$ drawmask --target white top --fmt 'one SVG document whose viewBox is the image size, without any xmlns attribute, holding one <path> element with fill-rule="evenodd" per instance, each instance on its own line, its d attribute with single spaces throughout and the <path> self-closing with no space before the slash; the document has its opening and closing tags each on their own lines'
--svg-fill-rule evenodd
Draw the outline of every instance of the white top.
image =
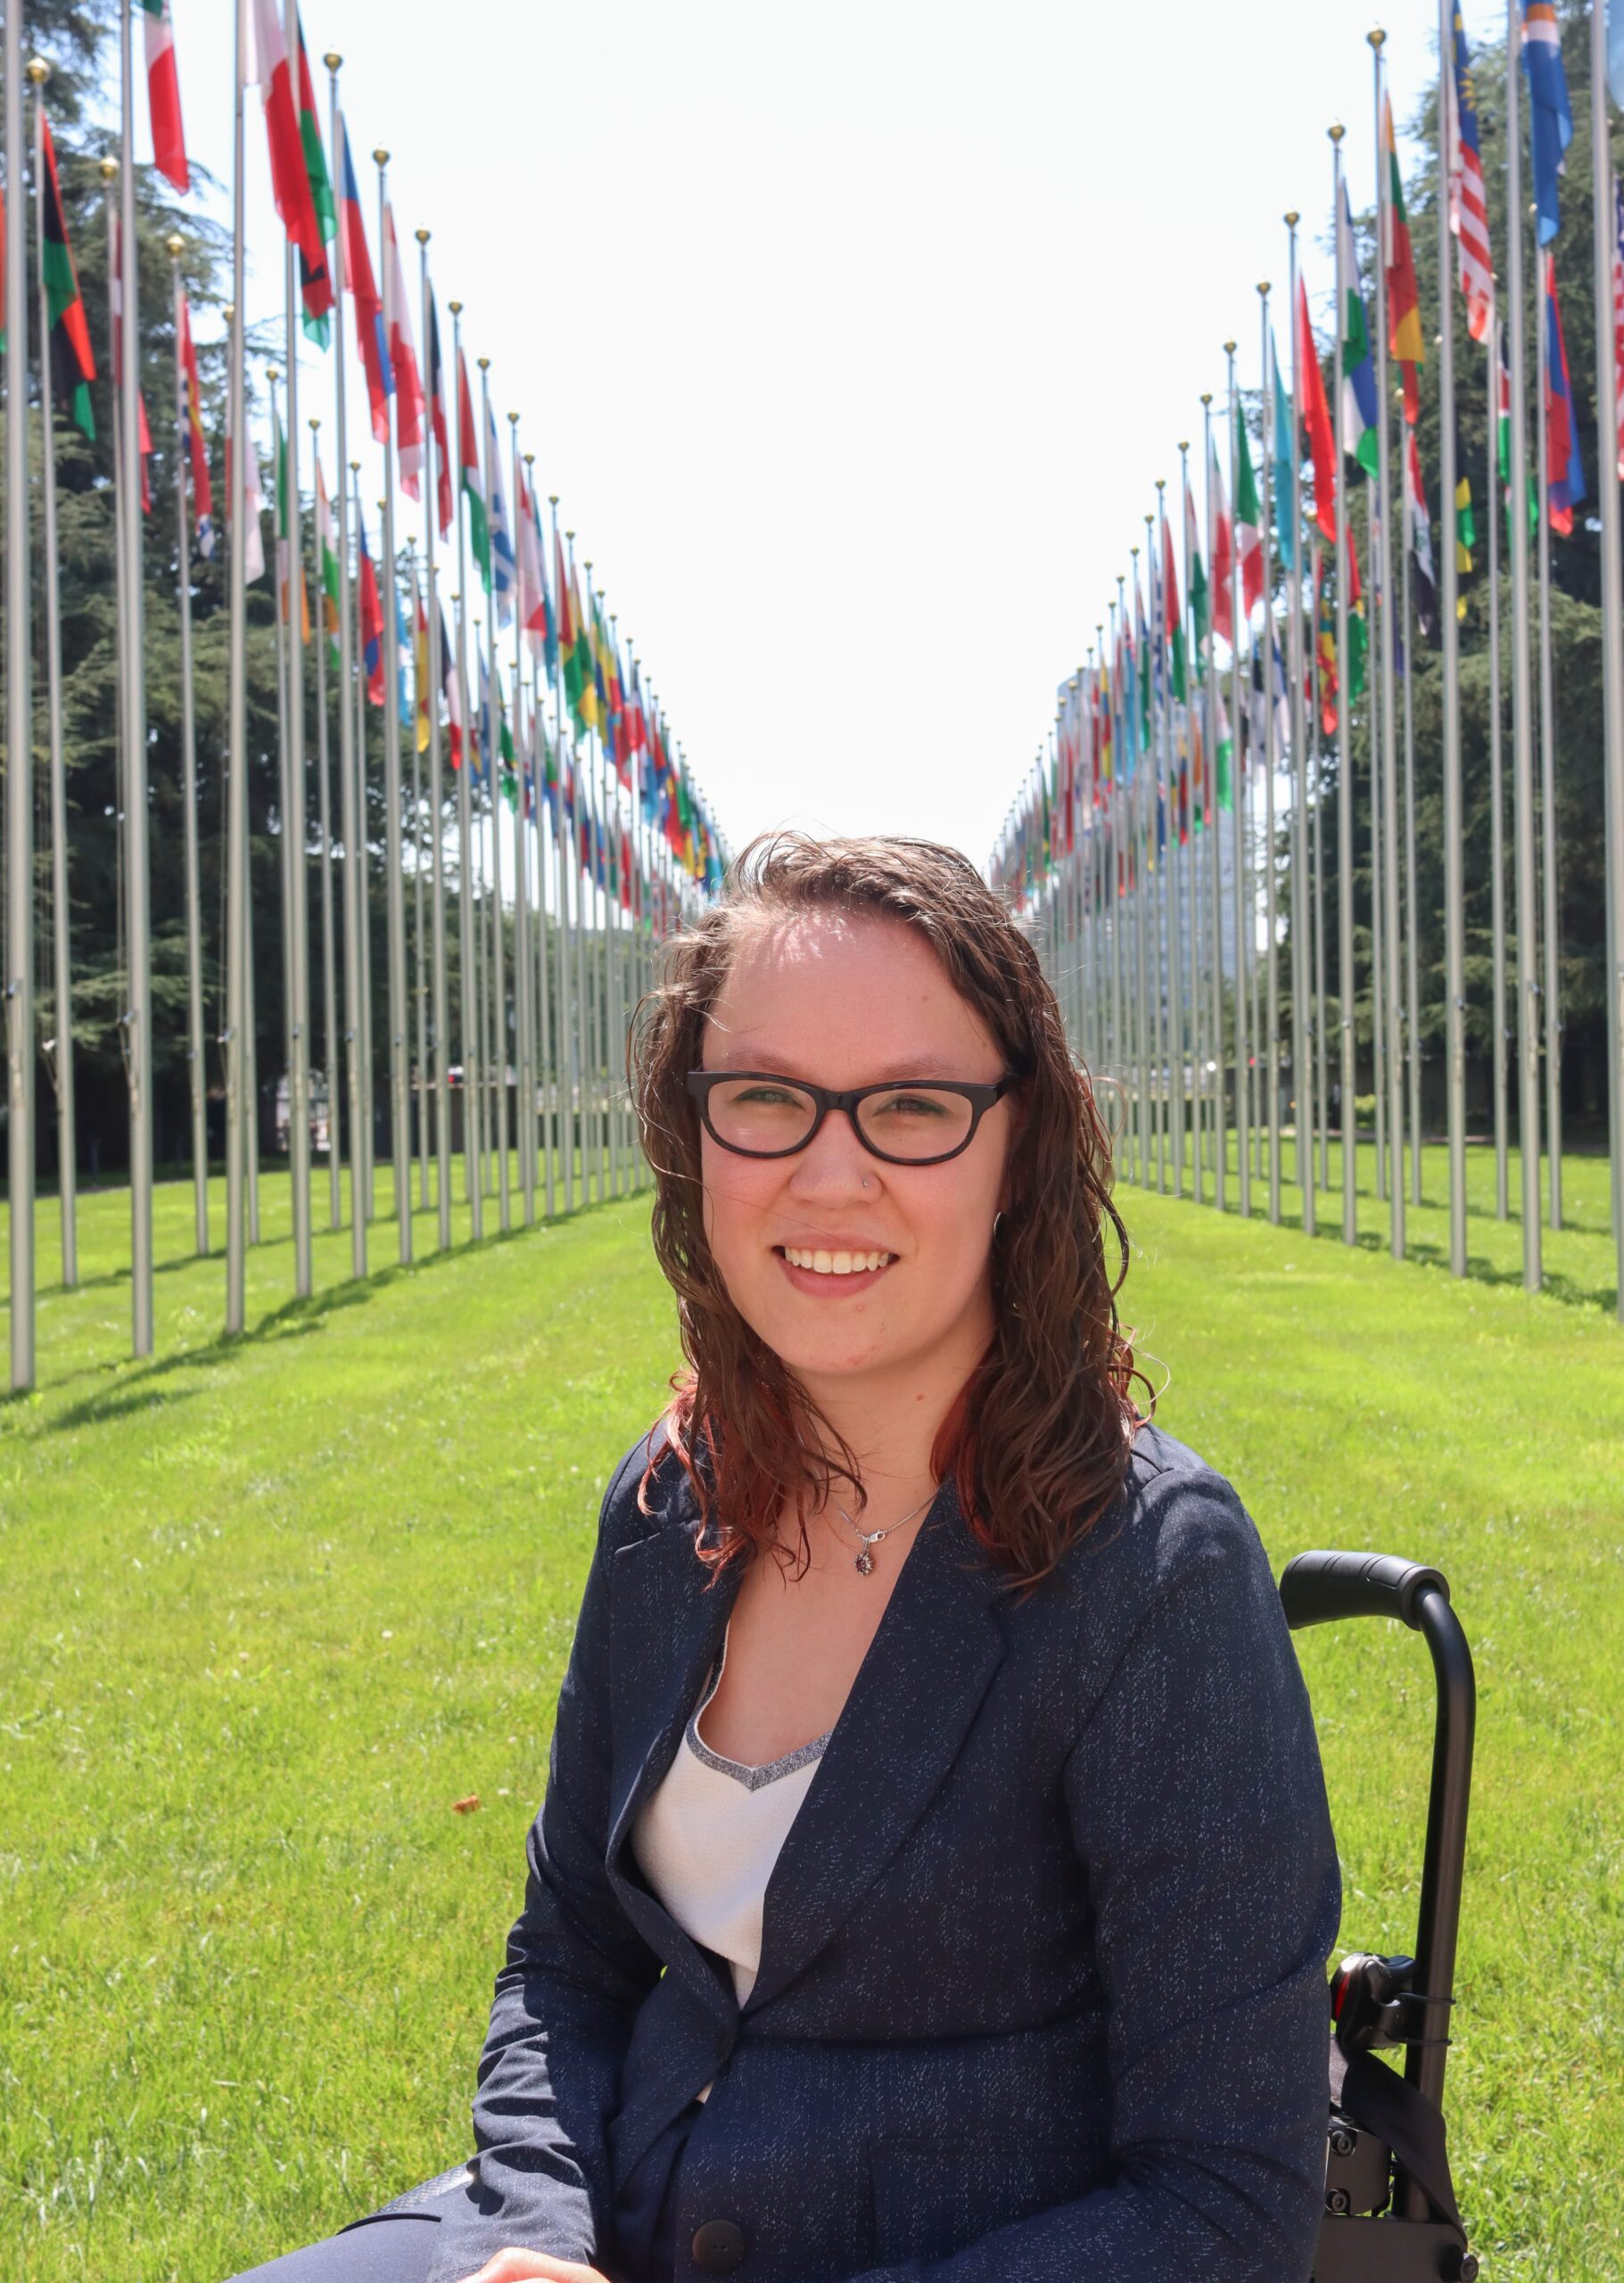
<svg viewBox="0 0 1624 2283">
<path fill-rule="evenodd" d="M 711 1751 L 699 1733 L 698 1720 L 720 1683 L 728 1652 L 725 1634 L 721 1657 L 687 1725 L 683 1741 L 664 1780 L 639 1813 L 631 1835 L 634 1854 L 649 1884 L 671 1916 L 693 1940 L 728 1960 L 741 2007 L 753 1986 L 760 1964 L 764 1892 L 780 1848 L 810 1785 L 831 1731 L 767 1764 L 751 1767 Z"/>
</svg>

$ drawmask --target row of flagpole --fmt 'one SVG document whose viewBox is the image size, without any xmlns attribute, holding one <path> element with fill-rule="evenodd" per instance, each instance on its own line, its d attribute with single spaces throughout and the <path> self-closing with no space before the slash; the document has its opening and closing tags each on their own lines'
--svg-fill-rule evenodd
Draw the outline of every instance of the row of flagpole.
<svg viewBox="0 0 1624 2283">
<path fill-rule="evenodd" d="M 227 1331 L 246 1324 L 247 1251 L 260 1234 L 250 805 L 249 588 L 265 572 L 258 457 L 250 421 L 246 210 L 247 88 L 261 87 L 283 245 L 284 348 L 268 372 L 276 441 L 278 899 L 294 1286 L 312 1290 L 312 1125 L 317 1078 L 326 1093 L 327 1223 L 350 1227 L 350 1270 L 365 1275 L 374 1215 L 375 1068 L 383 1061 L 399 1258 L 412 1259 L 416 1210 L 433 1202 L 437 1243 L 451 1242 L 453 1113 L 460 1108 L 464 1195 L 473 1235 L 625 1191 L 641 1179 L 622 1076 L 616 1076 L 631 1010 L 652 976 L 653 943 L 696 900 L 719 886 L 726 848 L 586 564 L 583 594 L 571 532 L 548 532 L 517 414 L 502 452 L 482 357 L 477 425 L 462 340 L 462 304 L 451 301 L 453 408 L 441 364 L 428 231 L 417 231 L 421 371 L 388 189 L 388 152 L 376 151 L 381 283 L 375 278 L 330 53 L 326 160 L 295 0 L 236 0 L 225 527 L 229 548 L 223 917 Z M 51 836 L 50 943 L 63 1284 L 78 1281 L 70 927 L 70 845 L 55 542 L 56 416 L 93 434 L 95 375 L 43 102 L 48 68 L 36 59 L 31 173 L 36 218 L 37 325 L 28 322 L 21 10 L 5 20 L 6 990 L 11 1381 L 32 1385 L 36 1360 L 34 694 L 35 591 L 43 588 Z M 106 161 L 119 655 L 120 1033 L 129 1094 L 132 1352 L 152 1354 L 155 1174 L 143 523 L 150 441 L 141 389 L 132 0 L 120 7 L 120 140 Z M 185 240 L 170 237 L 189 1150 L 196 1248 L 210 1249 L 203 927 L 192 598 L 198 559 L 213 552 L 213 482 L 182 263 Z M 189 186 L 167 3 L 144 12 L 155 162 L 178 191 Z M 342 320 L 347 293 L 382 474 L 380 566 L 367 554 Z M 374 1057 L 368 810 L 382 794 L 384 1052 Z M 29 527 L 29 348 L 38 356 L 43 543 L 36 562 Z M 302 340 L 333 328 L 331 399 L 311 413 Z M 336 477 L 330 503 L 318 455 L 330 403 Z M 396 490 L 422 507 L 419 536 L 403 537 Z M 310 434 L 311 520 L 301 491 L 301 424 Z M 400 751 L 409 706 L 409 792 Z"/>
<path fill-rule="evenodd" d="M 1369 328 L 1355 251 L 1340 124 L 1331 134 L 1336 309 L 1329 405 L 1298 260 L 1298 213 L 1286 214 L 1293 346 L 1290 391 L 1280 382 L 1265 284 L 1260 286 L 1261 487 L 1256 482 L 1232 342 L 1228 355 L 1229 500 L 1204 395 L 1205 515 L 1184 478 L 1183 605 L 1165 505 L 1145 519 L 1150 619 L 1143 615 L 1137 548 L 1083 668 L 1062 687 L 1055 738 L 1012 804 L 991 869 L 1024 909 L 1050 960 L 1081 1052 L 1125 1095 L 1120 1161 L 1132 1178 L 1226 1204 L 1232 1148 L 1239 1210 L 1265 1182 L 1269 1218 L 1281 1219 L 1285 1097 L 1290 1097 L 1303 1225 L 1312 1232 L 1338 1133 L 1342 1237 L 1356 1242 L 1356 935 L 1368 928 L 1376 1177 L 1396 1258 L 1409 1249 L 1406 1205 L 1421 1203 L 1422 1115 L 1416 806 L 1435 787 L 1441 802 L 1445 1093 L 1450 1268 L 1467 1273 L 1466 983 L 1458 584 L 1477 537 L 1456 428 L 1455 277 L 1491 390 L 1488 533 L 1493 1101 L 1496 1215 L 1509 1217 L 1509 1059 L 1515 1046 L 1524 1285 L 1542 1285 L 1541 1219 L 1562 1226 L 1560 964 L 1550 548 L 1586 495 L 1550 246 L 1560 224 L 1558 175 L 1572 127 L 1554 0 L 1508 0 L 1505 309 L 1497 304 L 1471 70 L 1459 12 L 1440 0 L 1438 226 L 1441 577 L 1434 567 L 1416 425 L 1424 344 L 1379 30 L 1372 33 L 1377 171 L 1376 326 Z M 1603 699 L 1606 1043 L 1612 1208 L 1624 1316 L 1624 628 L 1619 502 L 1624 312 L 1624 206 L 1611 162 L 1603 0 L 1593 0 L 1590 29 Z M 1527 441 L 1522 107 L 1528 94 L 1538 267 L 1537 451 L 1530 471 Z M 1369 893 L 1356 894 L 1353 705 L 1368 646 Z M 1436 752 L 1416 751 L 1412 669 L 1416 630 L 1440 643 L 1441 730 Z M 1509 651 L 1512 936 L 1508 946 L 1504 855 L 1502 649 Z M 1500 628 L 1498 500 L 1508 505 L 1511 625 Z M 1362 473 L 1370 598 L 1359 575 L 1355 477 Z M 1335 992 L 1325 944 L 1326 889 L 1335 897 Z M 1334 802 L 1327 813 L 1318 762 L 1334 762 Z M 1334 629 L 1320 565 L 1330 549 Z M 1282 1035 L 1282 981 L 1290 989 L 1290 1038 Z"/>
</svg>

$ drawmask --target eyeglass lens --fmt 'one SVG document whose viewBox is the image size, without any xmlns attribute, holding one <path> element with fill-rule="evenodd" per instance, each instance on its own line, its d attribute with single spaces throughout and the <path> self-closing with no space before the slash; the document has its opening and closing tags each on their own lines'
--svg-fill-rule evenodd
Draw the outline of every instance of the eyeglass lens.
<svg viewBox="0 0 1624 2283">
<path fill-rule="evenodd" d="M 967 1139 L 974 1115 L 971 1105 L 963 1096 L 927 1085 L 893 1087 L 865 1096 L 854 1113 L 862 1136 L 877 1149 L 895 1158 L 924 1161 L 952 1152 Z M 817 1118 L 817 1105 L 812 1095 L 787 1083 L 740 1078 L 713 1086 L 709 1094 L 709 1114 L 713 1131 L 725 1144 L 740 1150 L 766 1154 L 794 1150 L 810 1135 Z"/>
</svg>

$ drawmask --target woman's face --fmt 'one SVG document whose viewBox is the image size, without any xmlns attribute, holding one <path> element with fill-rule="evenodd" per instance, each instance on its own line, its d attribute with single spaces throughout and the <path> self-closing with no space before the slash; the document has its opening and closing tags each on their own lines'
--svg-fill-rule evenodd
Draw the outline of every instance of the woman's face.
<svg viewBox="0 0 1624 2283">
<path fill-rule="evenodd" d="M 927 1385 L 959 1385 L 984 1353 L 993 1330 L 990 1263 L 992 1224 L 1002 1201 L 1013 1107 L 1007 1097 L 987 1112 L 962 1155 L 933 1166 L 888 1164 L 862 1147 L 846 1114 L 833 1110 L 804 1151 L 777 1159 L 748 1159 L 702 1135 L 705 1224 L 713 1253 L 731 1300 L 759 1337 L 800 1377 L 814 1397 L 895 1374 Z M 773 1073 L 840 1091 L 899 1079 L 996 1083 L 1006 1074 L 999 1047 L 926 945 L 899 921 L 809 912 L 746 934 L 707 1023 L 703 1067 Z M 876 1255 L 881 1265 L 845 1273 L 840 1258 Z"/>
</svg>

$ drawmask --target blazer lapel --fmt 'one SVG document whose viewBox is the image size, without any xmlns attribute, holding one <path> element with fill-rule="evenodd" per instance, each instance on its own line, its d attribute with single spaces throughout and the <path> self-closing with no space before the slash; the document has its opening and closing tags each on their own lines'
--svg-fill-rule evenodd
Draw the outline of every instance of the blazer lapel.
<svg viewBox="0 0 1624 2283">
<path fill-rule="evenodd" d="M 853 1906 L 925 1811 L 948 1773 L 1004 1653 L 1004 1635 L 992 1606 L 1005 1579 L 972 1539 L 951 1483 L 942 1488 L 909 1554 L 808 1791 L 779 1855 L 766 1890 L 761 1967 L 743 2009 L 747 2015 L 772 1999 L 849 1920 Z"/>
<path fill-rule="evenodd" d="M 643 1880 L 630 1843 L 637 1817 L 670 1768 L 697 1694 L 720 1647 L 740 1578 L 735 1564 L 707 1591 L 712 1574 L 696 1554 L 697 1523 L 669 1523 L 621 1550 L 614 1558 L 611 1581 L 611 1816 L 606 1868 L 618 1900 L 646 1942 L 711 2010 L 731 2021 L 737 2010 L 730 1980 L 675 1922 Z"/>
</svg>

